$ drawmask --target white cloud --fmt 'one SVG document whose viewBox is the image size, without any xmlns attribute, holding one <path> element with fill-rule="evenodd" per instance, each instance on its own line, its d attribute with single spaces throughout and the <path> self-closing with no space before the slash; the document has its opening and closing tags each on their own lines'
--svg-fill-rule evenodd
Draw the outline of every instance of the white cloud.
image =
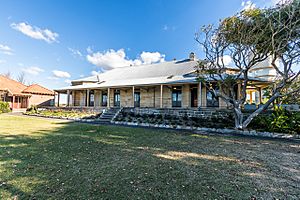
<svg viewBox="0 0 300 200">
<path fill-rule="evenodd" d="M 91 63 L 105 70 L 109 70 L 114 68 L 118 68 L 128 66 L 140 65 L 145 64 L 150 64 L 164 61 L 165 55 L 163 55 L 158 52 L 142 52 L 139 57 L 133 60 L 126 57 L 126 54 L 124 49 L 120 49 L 116 51 L 112 49 L 102 53 L 101 52 L 91 53 L 86 56 L 87 60 Z"/>
<path fill-rule="evenodd" d="M 58 80 L 58 78 L 53 76 L 48 76 L 47 79 L 52 80 Z"/>
<path fill-rule="evenodd" d="M 93 52 L 92 48 L 89 46 L 88 46 L 86 50 L 88 54 L 92 54 Z"/>
<path fill-rule="evenodd" d="M 93 75 L 94 76 L 99 74 L 99 72 L 93 70 L 91 73 L 91 75 Z"/>
<path fill-rule="evenodd" d="M 245 1 L 243 0 L 241 4 L 242 8 L 242 10 L 250 10 L 255 8 L 256 7 L 256 3 L 255 5 L 251 0 Z"/>
<path fill-rule="evenodd" d="M 77 57 L 82 57 L 83 55 L 79 50 L 75 49 L 69 47 L 68 50 L 71 52 L 72 56 Z"/>
<path fill-rule="evenodd" d="M 162 29 L 164 31 L 174 31 L 178 28 L 176 26 L 172 26 L 164 25 Z"/>
<path fill-rule="evenodd" d="M 54 70 L 52 71 L 54 76 L 54 77 L 59 78 L 69 78 L 72 76 L 67 72 L 58 70 Z"/>
<path fill-rule="evenodd" d="M 13 51 L 10 47 L 6 45 L 0 44 L 0 53 L 8 55 L 13 55 Z"/>
<path fill-rule="evenodd" d="M 102 73 L 104 72 L 100 70 L 101 71 L 97 71 L 93 70 L 92 72 L 91 70 L 91 75 L 92 75 L 94 76 L 99 74 Z"/>
<path fill-rule="evenodd" d="M 158 52 L 142 52 L 140 56 L 141 60 L 142 60 L 143 64 L 148 64 L 160 62 L 164 62 L 165 60 L 165 55 L 163 55 Z"/>
<path fill-rule="evenodd" d="M 57 33 L 53 32 L 48 29 L 43 29 L 33 26 L 32 26 L 25 22 L 20 22 L 22 23 L 12 23 L 11 26 L 13 29 L 17 30 L 30 37 L 35 39 L 47 41 L 45 42 L 49 43 L 58 42 L 57 38 L 58 38 L 59 35 Z"/>
<path fill-rule="evenodd" d="M 230 66 L 228 65 L 232 62 L 232 58 L 228 55 L 225 55 L 224 57 L 223 55 L 223 62 L 225 66 Z"/>
<path fill-rule="evenodd" d="M 67 79 L 65 80 L 64 81 L 64 82 L 70 84 L 71 82 L 71 80 Z"/>
<path fill-rule="evenodd" d="M 30 67 L 24 68 L 21 70 L 29 74 L 36 75 L 37 75 L 44 71 L 44 70 L 38 67 L 34 66 Z"/>
<path fill-rule="evenodd" d="M 6 63 L 6 60 L 0 60 L 0 64 Z"/>
<path fill-rule="evenodd" d="M 223 58 L 223 62 L 224 66 L 226 66 L 227 67 L 228 65 L 229 67 L 232 62 L 232 58 L 228 55 L 224 55 Z M 222 57 L 219 57 L 219 62 L 218 60 L 219 64 L 222 64 Z"/>
</svg>

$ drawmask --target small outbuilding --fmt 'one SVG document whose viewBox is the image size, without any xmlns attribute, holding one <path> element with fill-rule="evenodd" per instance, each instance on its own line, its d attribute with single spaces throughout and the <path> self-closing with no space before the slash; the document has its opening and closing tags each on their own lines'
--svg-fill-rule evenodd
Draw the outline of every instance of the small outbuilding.
<svg viewBox="0 0 300 200">
<path fill-rule="evenodd" d="M 27 109 L 29 107 L 33 105 L 40 106 L 53 106 L 54 104 L 54 99 L 55 93 L 51 90 L 44 87 L 38 84 L 34 84 L 27 86 L 19 82 L 2 75 L 0 75 L 0 101 L 8 102 L 12 111 L 23 111 Z"/>
</svg>

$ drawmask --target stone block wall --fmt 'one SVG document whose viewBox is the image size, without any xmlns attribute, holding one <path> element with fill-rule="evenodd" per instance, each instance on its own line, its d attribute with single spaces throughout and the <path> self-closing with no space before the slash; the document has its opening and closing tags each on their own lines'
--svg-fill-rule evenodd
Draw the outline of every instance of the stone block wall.
<svg viewBox="0 0 300 200">
<path fill-rule="evenodd" d="M 227 110 L 206 109 L 199 110 L 197 109 L 186 109 L 180 108 L 176 109 L 172 108 L 173 109 L 163 108 L 123 108 L 122 112 L 130 112 L 143 115 L 143 114 L 164 115 L 179 116 L 181 117 L 186 116 L 190 117 L 209 118 L 213 116 L 216 117 L 224 118 L 228 117 L 231 113 L 231 111 Z"/>
<path fill-rule="evenodd" d="M 75 91 L 73 92 L 74 96 L 73 99 L 74 97 L 73 102 L 74 100 L 74 106 L 85 106 L 86 102 L 86 91 L 84 90 L 80 91 Z"/>
<path fill-rule="evenodd" d="M 128 88 L 126 89 L 121 89 L 120 92 L 120 101 L 122 102 L 120 102 L 122 107 L 132 107 L 133 105 L 133 92 L 132 88 Z M 111 105 L 113 105 L 112 103 Z M 114 100 L 114 97 L 113 98 Z"/>
<path fill-rule="evenodd" d="M 148 87 L 150 88 L 140 88 L 140 96 L 141 100 L 140 101 L 140 106 L 143 107 L 151 107 L 160 106 L 156 104 L 155 99 L 155 98 L 159 98 L 160 97 L 156 95 L 158 94 L 153 92 L 155 92 L 155 88 L 151 87 L 153 88 Z"/>
</svg>

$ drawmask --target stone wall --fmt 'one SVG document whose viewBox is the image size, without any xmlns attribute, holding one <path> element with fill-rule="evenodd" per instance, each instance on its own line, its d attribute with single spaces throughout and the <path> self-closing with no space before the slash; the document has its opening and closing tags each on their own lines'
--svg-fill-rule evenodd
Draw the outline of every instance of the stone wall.
<svg viewBox="0 0 300 200">
<path fill-rule="evenodd" d="M 86 100 L 86 91 L 84 90 L 80 91 L 75 91 L 73 92 L 74 96 L 74 100 L 73 98 L 74 104 L 72 105 L 77 106 L 85 106 Z"/>
<path fill-rule="evenodd" d="M 156 104 L 155 99 L 155 98 L 159 98 L 158 94 L 153 92 L 155 91 L 155 88 L 154 87 L 150 88 L 140 88 L 140 95 L 141 99 L 140 104 L 141 107 L 155 107 L 160 106 Z"/>
<path fill-rule="evenodd" d="M 228 117 L 231 113 L 232 112 L 228 110 L 210 109 L 199 109 L 201 110 L 196 109 L 192 109 L 174 108 L 169 109 L 167 108 L 123 108 L 122 112 L 131 112 L 137 114 L 145 114 L 164 115 L 185 116 L 194 117 L 209 118 L 213 116 L 216 117 Z"/>
<path fill-rule="evenodd" d="M 132 88 L 124 88 L 126 89 L 121 89 L 120 92 L 120 101 L 122 102 L 120 102 L 122 107 L 132 107 L 133 105 L 133 92 Z"/>
</svg>

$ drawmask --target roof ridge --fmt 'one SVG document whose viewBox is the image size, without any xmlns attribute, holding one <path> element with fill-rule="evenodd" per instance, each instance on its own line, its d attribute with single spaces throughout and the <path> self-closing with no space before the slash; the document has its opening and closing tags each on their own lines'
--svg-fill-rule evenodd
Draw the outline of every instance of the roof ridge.
<svg viewBox="0 0 300 200">
<path fill-rule="evenodd" d="M 0 74 L 0 76 L 1 76 L 6 79 L 10 81 L 12 81 L 18 84 L 23 86 L 28 87 L 28 86 L 18 81 L 11 78 L 9 78 L 4 75 Z"/>
<path fill-rule="evenodd" d="M 39 84 L 36 83 L 32 84 L 28 86 L 26 86 L 28 87 L 23 90 L 24 91 L 31 87 L 36 85 L 37 86 L 38 86 L 50 92 L 54 92 L 54 91 L 47 88 Z"/>
</svg>

